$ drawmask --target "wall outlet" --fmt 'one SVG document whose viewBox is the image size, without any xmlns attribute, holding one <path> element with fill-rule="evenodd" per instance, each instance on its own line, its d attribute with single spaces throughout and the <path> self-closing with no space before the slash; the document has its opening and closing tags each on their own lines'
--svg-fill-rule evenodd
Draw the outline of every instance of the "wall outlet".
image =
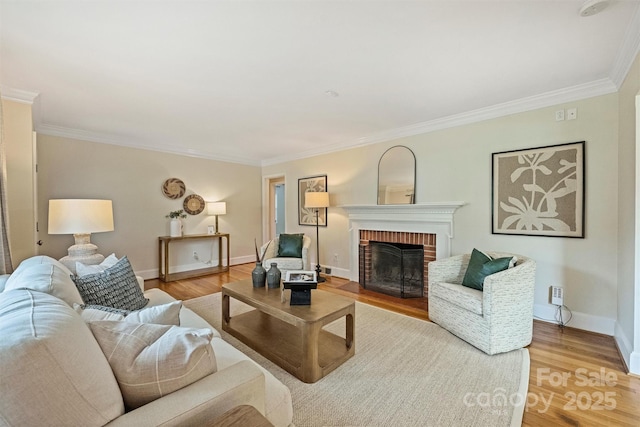
<svg viewBox="0 0 640 427">
<path fill-rule="evenodd" d="M 549 297 L 550 303 L 558 306 L 562 306 L 563 305 L 563 301 L 564 295 L 563 288 L 558 286 L 550 286 L 550 295 Z"/>
<path fill-rule="evenodd" d="M 193 251 L 193 257 L 195 260 L 199 260 L 197 259 L 199 258 L 197 252 L 195 251 Z"/>
<path fill-rule="evenodd" d="M 331 267 L 323 267 L 324 273 L 328 275 L 331 275 L 332 269 Z"/>
</svg>

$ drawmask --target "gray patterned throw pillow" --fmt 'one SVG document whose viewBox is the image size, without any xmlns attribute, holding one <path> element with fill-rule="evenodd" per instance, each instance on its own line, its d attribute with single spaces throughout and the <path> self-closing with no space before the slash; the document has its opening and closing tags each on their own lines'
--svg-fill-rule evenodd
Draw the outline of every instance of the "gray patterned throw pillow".
<svg viewBox="0 0 640 427">
<path fill-rule="evenodd" d="M 76 285 L 85 304 L 106 306 L 124 310 L 137 310 L 142 308 L 147 304 L 149 300 L 145 298 L 139 286 L 134 272 L 126 256 L 124 256 L 113 266 L 108 268 L 102 272 L 79 277 L 72 277 Z"/>
</svg>

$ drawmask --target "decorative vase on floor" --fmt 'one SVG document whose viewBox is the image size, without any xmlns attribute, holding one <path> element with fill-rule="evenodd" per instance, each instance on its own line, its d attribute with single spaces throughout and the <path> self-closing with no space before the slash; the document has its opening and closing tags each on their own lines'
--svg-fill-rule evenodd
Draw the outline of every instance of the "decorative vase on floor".
<svg viewBox="0 0 640 427">
<path fill-rule="evenodd" d="M 170 236 L 173 237 L 181 237 L 182 235 L 182 222 L 179 218 L 175 218 L 170 220 Z"/>
<path fill-rule="evenodd" d="M 261 287 L 265 287 L 266 275 L 266 271 L 263 267 L 261 262 L 256 262 L 256 265 L 252 272 L 252 277 L 253 287 L 257 288 Z"/>
<path fill-rule="evenodd" d="M 274 263 L 269 264 L 271 265 L 270 269 L 266 272 L 267 286 L 271 289 L 280 287 L 281 271 L 277 267 L 277 263 Z"/>
</svg>

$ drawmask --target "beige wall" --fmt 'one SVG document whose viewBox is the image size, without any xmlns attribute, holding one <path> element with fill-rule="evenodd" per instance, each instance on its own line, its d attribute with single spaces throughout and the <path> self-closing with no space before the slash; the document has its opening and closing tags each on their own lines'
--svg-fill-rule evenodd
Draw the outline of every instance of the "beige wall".
<svg viewBox="0 0 640 427">
<path fill-rule="evenodd" d="M 315 228 L 297 225 L 297 179 L 326 173 L 333 206 L 329 209 L 328 227 L 320 229 L 321 264 L 333 267 L 336 274 L 346 276 L 350 268 L 347 215 L 339 206 L 345 204 L 376 204 L 377 160 L 392 145 L 403 144 L 415 151 L 417 162 L 416 202 L 461 201 L 468 203 L 455 214 L 453 253 L 467 252 L 474 248 L 521 253 L 537 260 L 536 314 L 551 319 L 555 310 L 547 301 L 550 284 L 565 286 L 565 302 L 574 313 L 573 326 L 612 334 L 620 305 L 628 291 L 624 284 L 618 287 L 618 275 L 628 277 L 628 259 L 618 256 L 618 250 L 628 248 L 629 240 L 619 237 L 634 232 L 626 226 L 627 209 L 619 213 L 618 180 L 625 181 L 620 187 L 620 198 L 634 191 L 627 183 L 629 163 L 617 173 L 619 161 L 629 158 L 628 143 L 618 152 L 619 95 L 611 94 L 449 129 L 261 168 L 48 136 L 38 136 L 40 173 L 38 177 L 42 252 L 57 257 L 65 255 L 67 247 L 72 244 L 72 237 L 46 235 L 47 203 L 50 198 L 78 198 L 101 197 L 114 200 L 115 232 L 95 234 L 92 239 L 105 255 L 112 252 L 130 257 L 136 271 L 148 277 L 157 275 L 157 237 L 167 234 L 166 212 L 181 208 L 181 202 L 164 198 L 159 187 L 166 178 L 178 177 L 187 183 L 187 193 L 198 193 L 207 200 L 227 200 L 228 215 L 220 217 L 221 229 L 232 234 L 231 256 L 238 262 L 250 261 L 253 253 L 253 238 L 261 237 L 261 176 L 286 175 L 287 232 L 302 232 L 314 236 Z M 586 140 L 586 239 L 491 235 L 491 152 Z M 186 233 L 204 233 L 214 219 L 201 215 L 186 219 Z M 578 108 L 578 120 L 555 122 L 555 110 Z M 182 266 L 193 264 L 192 249 L 183 247 L 171 265 Z M 624 111 L 620 116 L 620 137 L 628 138 L 630 124 L 622 126 Z M 627 304 L 619 319 L 633 329 Z M 208 258 L 210 248 L 202 244 L 195 247 L 203 260 Z M 315 244 L 311 258 L 315 264 Z"/>
<path fill-rule="evenodd" d="M 58 258 L 66 255 L 67 248 L 74 242 L 71 235 L 48 235 L 46 229 L 49 198 L 103 198 L 113 200 L 115 232 L 92 234 L 92 240 L 105 256 L 115 251 L 117 256 L 128 255 L 136 272 L 147 278 L 158 276 L 157 237 L 169 235 L 167 213 L 182 208 L 182 200 L 167 199 L 161 192 L 161 185 L 168 178 L 175 177 L 184 181 L 187 188 L 185 196 L 194 193 L 203 197 L 205 201 L 227 201 L 227 214 L 219 217 L 220 231 L 230 233 L 232 262 L 247 262 L 254 259 L 254 238 L 261 239 L 261 176 L 259 167 L 249 166 L 56 137 L 38 135 L 38 153 L 39 218 L 41 226 L 40 238 L 45 242 L 40 252 Z M 177 243 L 170 265 L 174 266 L 176 271 L 189 267 L 206 267 L 193 259 L 192 254 L 195 249 L 202 260 L 209 261 L 213 245 L 205 240 L 195 243 Z M 204 213 L 184 219 L 185 232 L 189 234 L 205 234 L 208 226 L 214 224 L 214 218 L 208 216 Z"/>
<path fill-rule="evenodd" d="M 31 105 L 2 99 L 2 104 L 7 170 L 7 203 L 9 207 L 9 225 L 11 256 L 14 268 L 24 259 L 34 255 L 36 251 L 35 215 L 34 198 L 34 155 L 33 132 Z"/>
<path fill-rule="evenodd" d="M 554 309 L 548 302 L 548 288 L 551 284 L 565 286 L 565 303 L 575 312 L 572 325 L 612 334 L 616 315 L 617 295 L 617 170 L 618 108 L 617 93 L 566 104 L 354 149 L 270 166 L 263 168 L 263 175 L 287 174 L 287 230 L 314 235 L 314 228 L 297 226 L 297 178 L 326 173 L 333 206 L 329 210 L 329 226 L 320 230 L 321 264 L 335 267 L 338 274 L 356 266 L 349 266 L 348 219 L 340 204 L 376 204 L 377 162 L 385 150 L 396 144 L 406 145 L 415 152 L 417 163 L 416 202 L 465 201 L 467 205 L 458 210 L 455 216 L 455 236 L 452 242 L 453 253 L 469 252 L 474 248 L 512 252 L 532 257 L 538 262 L 535 299 L 537 315 L 553 319 Z M 491 235 L 491 153 L 584 140 L 586 145 L 586 239 Z M 555 122 L 554 111 L 573 107 L 578 109 L 578 120 Z M 334 254 L 338 254 L 338 263 L 334 262 Z"/>
<path fill-rule="evenodd" d="M 640 328 L 636 324 L 637 313 L 640 308 L 640 296 L 637 289 L 637 278 L 635 273 L 636 253 L 636 218 L 638 214 L 636 207 L 638 200 L 636 185 L 637 178 L 636 173 L 638 166 L 636 148 L 637 141 L 636 136 L 636 99 L 640 90 L 640 57 L 638 55 L 619 92 L 619 132 L 620 136 L 619 143 L 618 173 L 619 179 L 618 195 L 619 205 L 618 228 L 618 293 L 617 297 L 618 307 L 616 337 L 618 344 L 628 366 L 630 365 L 630 356 L 632 351 L 640 352 Z"/>
</svg>

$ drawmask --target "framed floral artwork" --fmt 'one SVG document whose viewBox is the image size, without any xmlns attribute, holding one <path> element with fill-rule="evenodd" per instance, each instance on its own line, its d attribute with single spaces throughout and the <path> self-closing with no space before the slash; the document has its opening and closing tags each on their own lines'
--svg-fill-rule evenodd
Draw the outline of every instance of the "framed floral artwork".
<svg viewBox="0 0 640 427">
<path fill-rule="evenodd" d="M 585 156 L 585 141 L 536 148 L 496 153 L 492 153 L 492 234 L 502 234 L 584 238 L 585 188 L 584 184 Z"/>
<path fill-rule="evenodd" d="M 298 191 L 299 213 L 299 225 L 305 225 L 316 226 L 316 212 L 315 208 L 305 208 L 305 195 L 309 192 L 327 192 L 327 175 L 320 175 L 318 176 L 307 177 L 298 179 Z M 321 208 L 318 213 L 318 225 L 327 227 L 327 208 Z"/>
</svg>

